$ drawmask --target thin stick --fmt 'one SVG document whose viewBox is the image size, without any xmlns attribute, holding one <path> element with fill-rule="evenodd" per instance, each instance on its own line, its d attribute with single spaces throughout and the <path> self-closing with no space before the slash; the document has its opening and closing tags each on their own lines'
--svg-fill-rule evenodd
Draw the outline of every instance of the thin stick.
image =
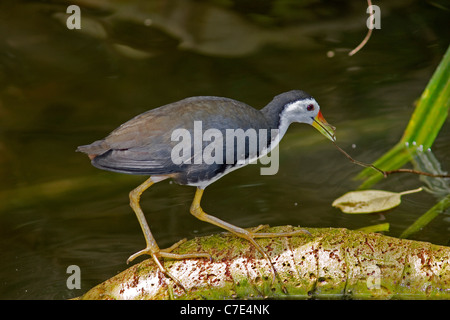
<svg viewBox="0 0 450 320">
<path fill-rule="evenodd" d="M 348 158 L 351 162 L 364 167 L 368 167 L 373 169 L 377 171 L 382 174 L 386 178 L 388 174 L 388 173 L 376 167 L 372 164 L 365 163 L 354 159 L 347 153 L 336 144 L 335 141 L 332 141 L 336 148 Z"/>
<path fill-rule="evenodd" d="M 386 174 L 387 175 L 394 173 L 410 173 L 414 174 L 423 175 L 431 177 L 442 178 L 450 178 L 450 175 L 446 174 L 433 174 L 425 172 L 415 170 L 411 169 L 396 169 L 398 170 L 384 171 Z"/>
<path fill-rule="evenodd" d="M 323 130 L 327 132 L 330 137 L 332 137 L 331 141 L 339 151 L 345 155 L 351 162 L 364 167 L 368 167 L 373 169 L 377 171 L 382 174 L 385 178 L 389 175 L 395 173 L 411 173 L 420 175 L 424 175 L 432 177 L 441 178 L 450 178 L 450 175 L 440 174 L 433 174 L 425 172 L 415 170 L 411 169 L 399 169 L 387 171 L 382 170 L 372 164 L 365 163 L 354 159 L 346 152 L 335 143 L 336 138 L 334 134 L 335 127 L 328 124 L 328 126 L 333 130 L 333 134 L 323 125 L 319 122 L 314 119 L 314 120 Z"/>
<path fill-rule="evenodd" d="M 366 36 L 360 44 L 354 49 L 349 53 L 349 56 L 353 56 L 356 53 L 367 43 L 371 36 L 373 27 L 373 23 L 371 17 L 370 20 L 370 25 L 367 33 Z M 372 0 L 368 0 L 368 7 L 372 6 L 371 1 Z"/>
<path fill-rule="evenodd" d="M 361 166 L 364 167 L 368 167 L 373 169 L 377 171 L 382 174 L 385 178 L 389 175 L 393 174 L 394 173 L 410 173 L 419 175 L 423 175 L 431 177 L 440 178 L 450 178 L 450 175 L 442 174 L 433 174 L 416 170 L 410 169 L 399 169 L 387 171 L 382 170 L 378 168 L 372 164 L 365 163 L 354 159 L 346 152 L 338 146 L 335 142 L 336 141 L 332 141 L 336 148 L 348 158 L 351 162 Z"/>
</svg>

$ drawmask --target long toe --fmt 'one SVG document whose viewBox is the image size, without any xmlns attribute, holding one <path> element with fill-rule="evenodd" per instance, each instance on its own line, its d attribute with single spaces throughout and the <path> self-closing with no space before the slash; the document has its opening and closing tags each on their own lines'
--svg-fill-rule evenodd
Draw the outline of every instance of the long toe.
<svg viewBox="0 0 450 320">
<path fill-rule="evenodd" d="M 153 253 L 150 248 L 146 248 L 144 249 L 139 251 L 130 256 L 127 260 L 127 264 L 128 264 L 138 257 L 145 254 L 148 255 L 152 256 Z"/>
<path fill-rule="evenodd" d="M 166 249 L 162 249 L 157 252 L 153 252 L 150 248 L 146 248 L 137 252 L 129 257 L 127 260 L 127 264 L 128 264 L 138 257 L 142 255 L 148 255 L 154 257 L 154 259 L 157 257 L 172 259 L 176 260 L 191 259 L 207 259 L 212 261 L 212 257 L 209 253 L 203 252 L 184 254 L 178 254 L 170 252 L 174 250 L 187 240 L 183 239 L 170 247 Z"/>
<path fill-rule="evenodd" d="M 196 259 L 201 258 L 208 259 L 212 262 L 212 257 L 210 254 L 203 252 L 196 253 L 182 254 L 176 254 L 171 252 L 187 241 L 187 239 L 182 239 L 170 247 L 165 249 L 161 249 L 158 253 L 158 256 L 165 258 L 180 260 L 187 259 Z"/>
</svg>

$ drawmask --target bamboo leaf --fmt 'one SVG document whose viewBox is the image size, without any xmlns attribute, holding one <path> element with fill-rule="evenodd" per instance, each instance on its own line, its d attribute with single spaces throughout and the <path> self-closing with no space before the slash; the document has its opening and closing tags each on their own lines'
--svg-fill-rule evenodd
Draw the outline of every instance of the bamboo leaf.
<svg viewBox="0 0 450 320">
<path fill-rule="evenodd" d="M 441 213 L 448 209 L 450 206 L 450 190 L 449 179 L 439 178 L 432 178 L 425 176 L 421 176 L 420 179 L 429 187 L 424 187 L 425 190 L 440 199 L 438 203 L 431 208 L 421 216 L 400 235 L 400 238 L 407 238 L 425 227 Z M 441 174 L 445 173 L 441 168 L 441 166 L 439 162 L 433 154 L 430 148 L 427 151 L 419 150 L 412 161 L 415 168 L 422 171 L 430 172 L 434 174 Z"/>
<path fill-rule="evenodd" d="M 372 164 L 383 170 L 393 170 L 398 169 L 410 161 L 418 146 L 422 146 L 425 150 L 431 147 L 442 126 L 447 118 L 450 108 L 450 46 L 445 53 L 443 58 L 423 92 L 400 141 L 386 153 Z M 369 167 L 360 172 L 356 178 L 365 180 L 359 189 L 367 189 L 384 177 L 380 174 Z"/>
<path fill-rule="evenodd" d="M 434 174 L 447 174 L 447 171 L 442 170 L 441 165 L 437 158 L 434 155 L 431 149 L 423 150 L 419 149 L 414 157 L 413 156 L 412 163 L 415 170 L 427 172 Z M 422 175 L 418 178 L 427 186 L 423 189 L 432 194 L 439 199 L 440 199 L 450 194 L 450 178 L 439 178 Z"/>
<path fill-rule="evenodd" d="M 349 192 L 340 197 L 333 202 L 331 206 L 341 209 L 344 213 L 357 214 L 364 214 L 385 211 L 393 208 L 397 206 L 401 203 L 401 196 L 408 194 L 422 191 L 422 187 L 417 189 L 411 190 L 398 193 L 379 190 L 371 190 L 355 191 Z"/>
<path fill-rule="evenodd" d="M 435 218 L 441 213 L 448 209 L 450 206 L 450 195 L 448 195 L 442 199 L 434 206 L 421 216 L 400 235 L 400 238 L 406 238 L 422 229 Z"/>
</svg>

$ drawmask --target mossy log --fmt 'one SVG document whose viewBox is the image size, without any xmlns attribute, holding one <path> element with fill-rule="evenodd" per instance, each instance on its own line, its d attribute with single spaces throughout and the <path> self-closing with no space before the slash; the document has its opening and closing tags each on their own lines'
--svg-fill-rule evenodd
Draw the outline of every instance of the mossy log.
<svg viewBox="0 0 450 320">
<path fill-rule="evenodd" d="M 185 291 L 162 273 L 150 258 L 139 263 L 93 288 L 78 299 L 81 299 L 296 299 L 450 299 L 450 248 L 427 243 L 390 237 L 375 233 L 368 233 L 344 229 L 326 228 L 317 229 L 307 228 L 311 235 L 262 239 L 257 240 L 270 256 L 278 273 L 276 281 L 273 281 L 269 264 L 256 249 L 246 241 L 226 233 L 196 238 L 181 245 L 175 252 L 179 253 L 208 252 L 213 259 L 165 260 L 164 265 L 175 278 L 185 287 Z M 272 232 L 292 231 L 299 228 L 289 226 L 269 228 L 263 231 Z"/>
</svg>

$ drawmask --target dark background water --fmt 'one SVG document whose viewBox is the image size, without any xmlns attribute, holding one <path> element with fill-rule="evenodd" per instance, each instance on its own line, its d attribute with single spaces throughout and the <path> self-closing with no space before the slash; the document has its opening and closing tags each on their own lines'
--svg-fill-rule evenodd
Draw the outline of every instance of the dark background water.
<svg viewBox="0 0 450 320">
<path fill-rule="evenodd" d="M 326 120 L 337 127 L 338 144 L 358 159 L 371 163 L 399 140 L 419 97 L 449 44 L 449 9 L 446 1 L 380 1 L 381 29 L 375 30 L 367 45 L 352 58 L 347 55 L 366 36 L 366 1 L 249 1 L 244 0 L 190 1 L 70 1 L 2 1 L 0 8 L 0 299 L 65 299 L 80 295 L 93 286 L 125 269 L 127 257 L 145 246 L 138 222 L 128 204 L 128 193 L 146 178 L 99 171 L 92 167 L 85 156 L 74 152 L 76 147 L 104 137 L 121 123 L 146 110 L 190 96 L 213 95 L 230 97 L 260 108 L 281 92 L 301 88 L 317 98 Z M 353 179 L 360 170 L 340 154 L 329 141 L 308 125 L 292 125 L 280 146 L 280 170 L 276 176 L 260 176 L 258 166 L 251 165 L 226 176 L 206 189 L 202 204 L 206 212 L 243 227 L 292 224 L 308 227 L 342 227 L 354 229 L 384 222 L 390 222 L 389 236 L 397 236 L 436 202 L 434 196 L 425 192 L 405 196 L 400 206 L 383 215 L 347 215 L 330 206 L 333 200 L 358 186 L 359 182 Z M 188 213 L 195 189 L 163 181 L 143 194 L 142 207 L 160 247 L 166 247 L 182 238 L 221 232 L 218 228 L 197 220 Z M 411 238 L 448 246 L 450 220 L 447 211 Z M 450 130 L 447 119 L 432 149 L 444 169 L 450 170 Z M 416 176 L 398 174 L 378 183 L 374 188 L 395 191 L 414 189 L 422 184 Z M 80 4 L 82 30 L 68 30 L 66 9 L 71 4 Z M 68 265 L 78 265 L 81 270 L 81 290 L 69 290 L 66 285 Z"/>
</svg>

